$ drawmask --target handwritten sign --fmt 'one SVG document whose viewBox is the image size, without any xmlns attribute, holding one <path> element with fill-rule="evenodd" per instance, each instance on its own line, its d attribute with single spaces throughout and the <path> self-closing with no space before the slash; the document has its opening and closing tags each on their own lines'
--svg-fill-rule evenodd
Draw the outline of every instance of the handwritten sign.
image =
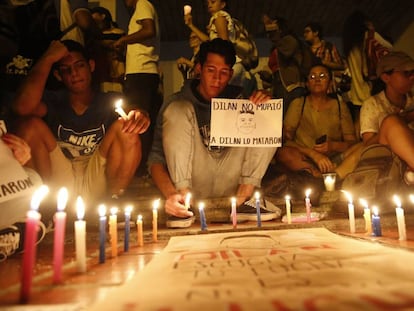
<svg viewBox="0 0 414 311">
<path fill-rule="evenodd" d="M 256 105 L 249 100 L 216 98 L 212 100 L 211 109 L 211 128 L 210 145 L 215 146 L 252 147 L 276 147 L 281 146 L 282 140 L 282 126 L 283 106 L 282 99 L 278 99 L 270 100 L 264 103 Z"/>
<path fill-rule="evenodd" d="M 296 229 L 292 230 L 284 230 L 223 233 L 193 236 L 173 237 L 166 248 L 126 285 L 117 288 L 88 310 L 111 310 L 115 304 L 120 310 L 198 310 L 201 305 L 203 310 L 284 310 L 288 311 L 299 310 L 398 310 L 414 308 L 414 294 L 412 290 L 414 283 L 414 267 L 406 263 L 414 261 L 414 254 L 408 251 L 386 247 L 376 243 L 364 242 L 336 235 L 323 228 Z"/>
</svg>

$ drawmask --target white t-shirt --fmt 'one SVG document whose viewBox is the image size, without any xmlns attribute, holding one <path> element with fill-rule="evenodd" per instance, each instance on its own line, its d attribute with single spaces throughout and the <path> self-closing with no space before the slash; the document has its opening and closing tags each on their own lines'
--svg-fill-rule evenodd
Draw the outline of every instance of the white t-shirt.
<svg viewBox="0 0 414 311">
<path fill-rule="evenodd" d="M 414 99 L 411 95 L 407 95 L 406 105 L 402 111 L 397 107 L 391 104 L 385 95 L 384 90 L 378 94 L 367 99 L 363 104 L 361 108 L 360 115 L 360 134 L 369 132 L 374 133 L 378 133 L 380 128 L 381 124 L 385 117 L 391 114 L 399 114 L 414 109 Z M 413 128 L 413 122 L 411 122 L 409 127 Z"/>
<path fill-rule="evenodd" d="M 141 21 L 145 19 L 153 19 L 155 26 L 156 36 L 140 43 L 128 44 L 127 46 L 126 61 L 126 74 L 141 73 L 158 73 L 158 63 L 160 52 L 160 36 L 157 12 L 151 3 L 147 0 L 138 0 L 136 4 L 135 10 L 130 20 L 128 28 L 128 34 L 134 33 L 142 29 Z"/>
</svg>

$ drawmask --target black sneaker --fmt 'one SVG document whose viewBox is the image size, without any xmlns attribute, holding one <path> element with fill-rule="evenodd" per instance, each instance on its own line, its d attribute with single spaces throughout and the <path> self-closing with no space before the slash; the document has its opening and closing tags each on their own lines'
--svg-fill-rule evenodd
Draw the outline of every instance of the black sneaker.
<svg viewBox="0 0 414 311">
<path fill-rule="evenodd" d="M 171 215 L 170 214 L 167 218 L 166 224 L 167 228 L 187 228 L 191 226 L 195 221 L 194 211 L 190 208 L 189 211 L 193 212 L 193 216 L 191 216 L 184 218 L 178 217 Z"/>
<path fill-rule="evenodd" d="M 242 205 L 237 208 L 237 219 L 241 221 L 257 221 L 256 198 L 251 198 L 243 203 Z M 277 207 L 272 203 L 270 201 L 261 199 L 260 201 L 260 205 L 261 221 L 269 221 L 281 217 L 281 209 Z"/>
</svg>

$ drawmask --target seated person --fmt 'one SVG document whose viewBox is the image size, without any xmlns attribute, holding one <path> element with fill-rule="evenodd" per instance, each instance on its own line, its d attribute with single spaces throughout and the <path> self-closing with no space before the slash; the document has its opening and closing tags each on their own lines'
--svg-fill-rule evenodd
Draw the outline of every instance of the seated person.
<svg viewBox="0 0 414 311">
<path fill-rule="evenodd" d="M 0 128 L 0 149 L 2 156 L 0 160 L 0 170 L 1 174 L 0 181 L 2 185 L 2 193 L 0 197 L 0 261 L 4 260 L 9 256 L 20 250 L 22 246 L 23 228 L 22 224 L 25 220 L 27 212 L 29 209 L 31 197 L 35 189 L 43 183 L 38 174 L 32 169 L 23 167 L 29 160 L 31 156 L 30 152 L 30 148 L 24 140 L 10 133 L 4 133 Z M 9 187 L 10 183 L 14 184 L 12 192 Z M 45 233 L 44 226 L 42 226 L 42 233 Z"/>
<path fill-rule="evenodd" d="M 187 192 L 192 192 L 193 196 L 200 198 L 216 198 L 226 196 L 237 196 L 238 219 L 245 215 L 247 219 L 256 220 L 256 212 L 254 206 L 250 208 L 250 214 L 243 210 L 245 201 L 251 198 L 255 187 L 260 187 L 262 178 L 275 152 L 275 148 L 215 147 L 209 146 L 211 108 L 211 99 L 215 97 L 230 98 L 235 98 L 242 92 L 241 88 L 228 85 L 233 73 L 233 65 L 235 61 L 235 50 L 233 44 L 229 41 L 218 38 L 201 44 L 197 66 L 200 72 L 200 80 L 190 80 L 186 83 L 181 91 L 173 95 L 164 103 L 157 120 L 154 142 L 150 155 L 148 163 L 153 180 L 166 199 L 165 206 L 166 213 L 172 216 L 167 221 L 167 227 L 189 227 L 194 219 L 193 213 L 184 207 L 184 198 Z M 252 95 L 249 99 L 254 103 L 259 103 L 270 99 L 269 95 L 259 91 Z M 276 218 L 276 213 L 266 210 L 262 210 L 262 220 L 270 220 Z"/>
<path fill-rule="evenodd" d="M 94 60 L 90 59 L 82 46 L 74 40 L 52 41 L 47 50 L 37 62 L 17 93 L 14 103 L 14 110 L 20 118 L 17 123 L 17 134 L 27 141 L 32 151 L 32 158 L 28 165 L 36 170 L 49 187 L 57 189 L 65 185 L 73 198 L 80 194 L 84 199 L 102 198 L 106 195 L 119 196 L 128 185 L 141 159 L 141 151 L 140 134 L 146 131 L 149 125 L 148 115 L 145 111 L 131 110 L 125 118 L 117 118 L 114 109 L 114 94 L 96 92 L 92 87 L 92 73 L 95 67 Z M 63 90 L 55 91 L 45 90 L 45 84 L 50 72 L 66 86 Z"/>
<path fill-rule="evenodd" d="M 305 171 L 315 177 L 321 177 L 322 173 L 336 172 L 338 177 L 342 179 L 355 168 L 360 155 L 361 144 L 356 144 L 357 140 L 351 116 L 346 104 L 327 95 L 332 79 L 332 73 L 326 65 L 316 65 L 311 68 L 307 81 L 307 85 L 309 92 L 307 96 L 295 99 L 291 104 L 284 119 L 284 127 L 283 134 L 285 143 L 283 147 L 279 149 L 276 155 L 276 160 L 292 171 Z"/>
<path fill-rule="evenodd" d="M 388 146 L 396 155 L 406 163 L 408 167 L 405 176 L 408 177 L 414 169 L 414 133 L 412 129 L 414 118 L 414 98 L 412 92 L 414 81 L 414 60 L 406 54 L 402 52 L 392 52 L 382 57 L 377 66 L 377 74 L 381 79 L 385 85 L 385 89 L 379 93 L 369 98 L 363 103 L 360 114 L 361 134 L 364 145 L 381 144 Z M 410 181 L 405 178 L 407 183 L 413 184 L 414 180 Z"/>
</svg>

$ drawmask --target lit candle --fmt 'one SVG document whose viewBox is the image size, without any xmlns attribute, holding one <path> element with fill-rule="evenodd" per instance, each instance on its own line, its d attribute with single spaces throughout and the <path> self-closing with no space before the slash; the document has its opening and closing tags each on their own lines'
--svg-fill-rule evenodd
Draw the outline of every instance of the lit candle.
<svg viewBox="0 0 414 311">
<path fill-rule="evenodd" d="M 311 221 L 311 206 L 310 197 L 311 189 L 307 189 L 305 192 L 305 205 L 307 218 L 307 222 L 310 223 Z"/>
<path fill-rule="evenodd" d="M 382 235 L 381 228 L 380 218 L 378 208 L 375 206 L 373 206 L 372 224 L 372 229 L 374 237 L 375 236 L 380 236 Z"/>
<path fill-rule="evenodd" d="M 118 254 L 117 237 L 117 216 L 118 208 L 113 206 L 110 210 L 109 225 L 109 230 L 111 245 L 111 255 L 114 259 Z"/>
<path fill-rule="evenodd" d="M 43 185 L 38 188 L 34 193 L 31 200 L 30 209 L 27 213 L 27 216 L 25 224 L 24 247 L 22 269 L 22 275 L 20 293 L 20 300 L 23 302 L 27 302 L 30 296 L 33 276 L 33 273 L 36 255 L 36 246 L 38 231 L 38 224 L 41 218 L 41 216 L 38 210 L 41 202 L 46 195 L 49 191 L 48 187 Z"/>
<path fill-rule="evenodd" d="M 156 199 L 158 200 L 154 200 L 153 205 L 153 210 L 152 208 L 153 213 L 152 226 L 153 232 L 152 230 L 153 238 L 153 242 L 157 242 L 158 230 L 158 208 L 160 203 L 160 199 Z"/>
<path fill-rule="evenodd" d="M 237 212 L 236 203 L 236 199 L 237 198 L 233 197 L 231 199 L 231 214 L 233 229 L 236 229 L 237 227 Z"/>
<path fill-rule="evenodd" d="M 138 246 L 142 246 L 144 245 L 143 236 L 143 222 L 142 215 L 138 215 L 137 220 L 137 232 Z"/>
<path fill-rule="evenodd" d="M 394 194 L 393 198 L 396 205 L 397 205 L 396 210 L 397 223 L 399 236 L 399 240 L 404 241 L 407 239 L 406 234 L 406 228 L 404 211 L 402 207 L 401 206 L 401 202 L 398 196 Z"/>
<path fill-rule="evenodd" d="M 68 199 L 68 192 L 66 188 L 61 188 L 58 193 L 57 206 L 57 211 L 54 217 L 54 242 L 53 265 L 53 282 L 56 284 L 62 282 L 62 270 L 64 250 L 64 242 L 66 219 L 66 213 L 64 212 Z"/>
<path fill-rule="evenodd" d="M 256 205 L 257 221 L 257 227 L 261 227 L 261 220 L 260 203 L 260 194 L 257 190 L 255 193 Z"/>
<path fill-rule="evenodd" d="M 80 196 L 78 196 L 76 201 L 77 221 L 75 221 L 75 240 L 76 256 L 77 268 L 78 272 L 86 272 L 86 221 L 83 219 L 85 215 L 85 206 L 84 202 Z"/>
<path fill-rule="evenodd" d="M 348 202 L 348 212 L 350 229 L 350 233 L 355 233 L 355 215 L 354 210 L 353 199 L 352 195 L 348 192 L 347 191 L 343 191 L 345 194 L 347 198 Z"/>
<path fill-rule="evenodd" d="M 192 196 L 190 192 L 188 192 L 185 196 L 185 204 L 184 204 L 186 209 L 188 210 L 190 208 L 191 198 Z"/>
<path fill-rule="evenodd" d="M 206 219 L 205 214 L 204 207 L 205 209 L 205 204 L 202 202 L 200 202 L 199 205 L 200 223 L 201 227 L 201 231 L 206 231 L 207 229 Z"/>
<path fill-rule="evenodd" d="M 291 212 L 291 201 L 290 201 L 291 199 L 289 195 L 286 195 L 285 197 L 286 213 L 287 220 L 288 224 L 291 224 L 292 223 Z"/>
<path fill-rule="evenodd" d="M 128 205 L 125 209 L 125 218 L 124 243 L 124 250 L 125 252 L 129 251 L 129 244 L 130 226 L 130 221 L 132 209 L 132 206 Z"/>
<path fill-rule="evenodd" d="M 104 263 L 106 259 L 106 251 L 105 253 L 106 247 L 106 224 L 107 220 L 106 211 L 106 206 L 102 204 L 98 207 L 99 219 L 99 263 Z"/>
<path fill-rule="evenodd" d="M 192 9 L 193 8 L 189 5 L 184 5 L 183 11 L 184 9 L 184 15 L 187 15 L 191 13 Z"/>
<path fill-rule="evenodd" d="M 372 225 L 371 216 L 371 212 L 367 202 L 365 199 L 360 199 L 360 203 L 364 208 L 364 212 L 363 216 L 365 221 L 365 230 L 367 234 L 371 235 L 372 231 Z"/>
<path fill-rule="evenodd" d="M 128 117 L 124 110 L 123 111 L 122 104 L 123 103 L 122 99 L 120 99 L 116 101 L 115 106 L 115 112 L 117 112 L 122 118 L 126 120 L 127 118 L 128 120 Z"/>
<path fill-rule="evenodd" d="M 326 173 L 328 174 L 323 174 L 324 182 L 325 187 L 326 191 L 333 191 L 335 190 L 336 174 L 337 173 Z"/>
</svg>

